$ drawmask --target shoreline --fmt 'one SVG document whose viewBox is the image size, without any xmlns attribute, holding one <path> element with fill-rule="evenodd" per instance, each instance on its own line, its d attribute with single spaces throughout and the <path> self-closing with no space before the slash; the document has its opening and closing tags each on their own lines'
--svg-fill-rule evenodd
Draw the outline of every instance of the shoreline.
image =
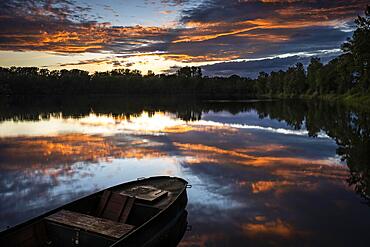
<svg viewBox="0 0 370 247">
<path fill-rule="evenodd" d="M 361 110 L 370 111 L 370 95 L 358 93 L 354 94 L 347 93 L 345 94 L 325 94 L 321 95 L 315 94 L 303 94 L 299 95 L 287 94 L 272 94 L 250 95 L 243 95 L 239 94 L 235 95 L 225 95 L 216 93 L 212 94 L 151 94 L 146 93 L 128 94 L 74 94 L 70 95 L 58 94 L 49 95 L 41 94 L 33 95 L 35 94 L 17 94 L 3 95 L 5 100 L 27 100 L 35 97 L 39 99 L 61 99 L 66 97 L 71 98 L 79 98 L 83 99 L 90 98 L 103 98 L 108 97 L 125 99 L 144 98 L 156 96 L 160 96 L 162 100 L 168 100 L 172 101 L 181 100 L 213 102 L 240 102 L 238 103 L 266 100 L 321 100 L 329 102 L 336 102 L 348 107 L 353 107 Z"/>
<path fill-rule="evenodd" d="M 266 97 L 269 99 L 277 99 L 284 100 L 288 99 L 311 100 L 321 100 L 329 102 L 333 102 L 340 103 L 346 106 L 350 107 L 354 107 L 361 110 L 370 111 L 370 95 L 356 93 L 358 94 L 339 94 L 341 95 L 334 94 L 314 95 L 310 94 L 294 95 L 286 95 L 282 94 L 274 95 L 266 95 L 256 96 L 264 98 Z"/>
</svg>

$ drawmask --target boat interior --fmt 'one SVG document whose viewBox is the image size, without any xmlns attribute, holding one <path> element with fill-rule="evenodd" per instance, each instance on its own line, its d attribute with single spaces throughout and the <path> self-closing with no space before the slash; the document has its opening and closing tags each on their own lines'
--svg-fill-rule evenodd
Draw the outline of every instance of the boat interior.
<svg viewBox="0 0 370 247">
<path fill-rule="evenodd" d="M 150 180 L 145 179 L 125 184 L 108 189 L 84 198 L 71 203 L 28 225 L 10 233 L 7 237 L 9 246 L 84 246 L 84 243 L 90 243 L 89 246 L 109 246 L 144 224 L 164 209 L 170 204 L 175 201 L 177 197 L 186 187 L 186 182 L 178 179 L 162 179 Z"/>
</svg>

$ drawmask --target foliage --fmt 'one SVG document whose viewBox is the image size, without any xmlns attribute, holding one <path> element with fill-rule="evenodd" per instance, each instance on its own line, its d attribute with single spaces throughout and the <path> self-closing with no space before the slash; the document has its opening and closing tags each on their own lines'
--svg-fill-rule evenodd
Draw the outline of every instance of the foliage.
<svg viewBox="0 0 370 247">
<path fill-rule="evenodd" d="M 368 90 L 370 83 L 369 84 L 370 77 L 369 77 L 370 59 L 370 6 L 367 6 L 364 17 L 359 16 L 355 21 L 357 28 L 353 34 L 352 38 L 348 39 L 348 41 L 342 45 L 343 51 L 349 53 L 353 57 L 355 69 L 355 72 L 359 73 L 360 78 L 358 82 L 364 90 Z"/>
</svg>

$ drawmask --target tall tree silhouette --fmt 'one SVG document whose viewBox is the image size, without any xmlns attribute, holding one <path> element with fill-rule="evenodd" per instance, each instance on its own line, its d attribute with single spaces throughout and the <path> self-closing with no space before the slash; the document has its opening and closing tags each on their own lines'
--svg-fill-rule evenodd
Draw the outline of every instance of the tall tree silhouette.
<svg viewBox="0 0 370 247">
<path fill-rule="evenodd" d="M 368 5 L 365 12 L 365 16 L 358 16 L 355 22 L 358 28 L 354 32 L 352 38 L 348 39 L 348 41 L 342 45 L 343 51 L 351 53 L 353 55 L 356 72 L 360 73 L 360 78 L 359 82 L 364 90 L 368 90 L 370 85 L 369 81 L 370 55 L 370 5 Z"/>
</svg>

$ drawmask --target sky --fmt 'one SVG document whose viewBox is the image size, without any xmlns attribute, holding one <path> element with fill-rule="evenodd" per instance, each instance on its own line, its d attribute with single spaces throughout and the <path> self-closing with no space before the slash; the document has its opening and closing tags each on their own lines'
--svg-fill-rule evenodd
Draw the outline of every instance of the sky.
<svg viewBox="0 0 370 247">
<path fill-rule="evenodd" d="M 321 57 L 324 62 L 340 54 L 340 44 L 353 34 L 354 26 L 354 18 L 363 12 L 368 0 L 222 0 L 116 0 L 112 1 L 100 0 L 0 0 L 0 67 L 19 66 L 34 66 L 51 69 L 82 69 L 91 72 L 123 68 L 138 69 L 145 75 L 149 69 L 157 73 L 170 73 L 183 66 L 202 66 L 206 75 L 226 76 L 233 74 L 252 77 L 262 70 L 269 72 L 273 70 L 285 69 L 299 61 L 307 64 L 311 56 Z"/>
</svg>

